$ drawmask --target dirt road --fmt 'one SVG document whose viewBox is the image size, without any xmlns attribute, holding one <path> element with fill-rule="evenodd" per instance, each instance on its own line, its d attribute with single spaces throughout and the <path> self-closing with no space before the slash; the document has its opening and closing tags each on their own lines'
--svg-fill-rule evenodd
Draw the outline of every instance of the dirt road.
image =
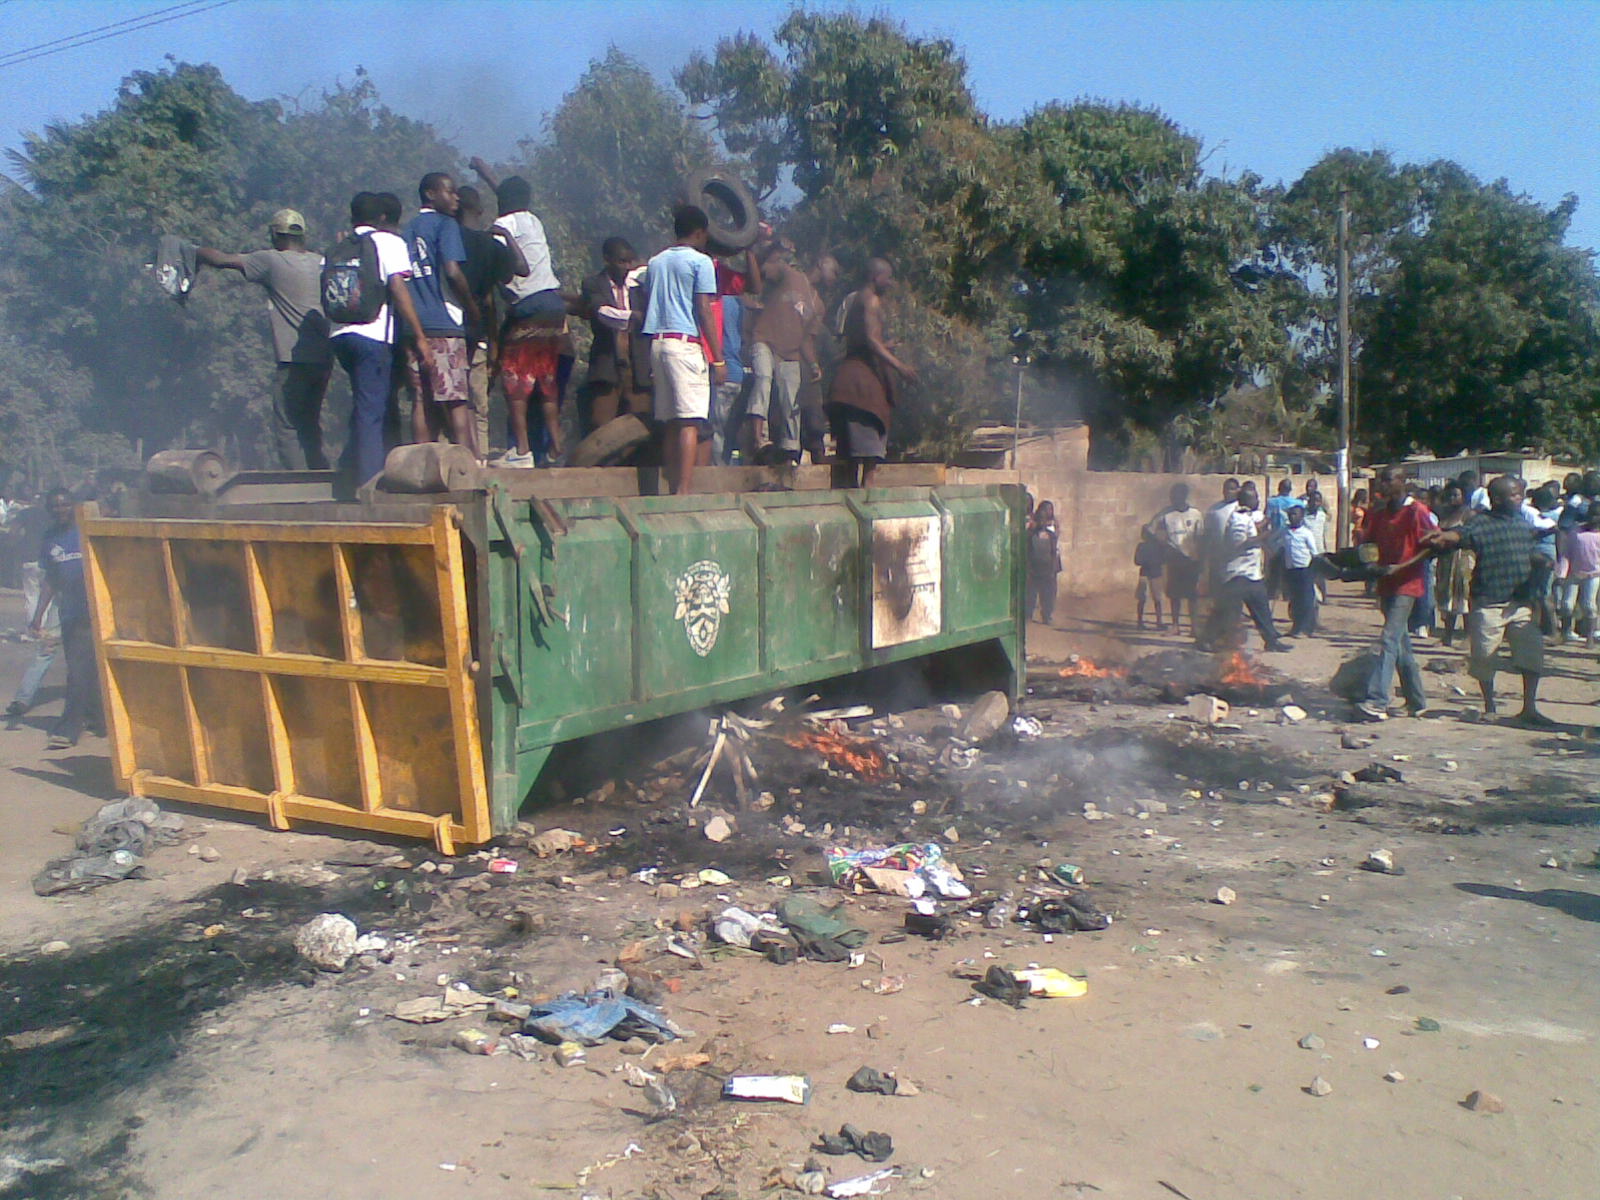
<svg viewBox="0 0 1600 1200">
<path fill-rule="evenodd" d="M 813 1141 L 846 1122 L 893 1137 L 894 1195 L 1342 1200 L 1372 1193 L 1426 1200 L 1575 1200 L 1595 1194 L 1600 952 L 1600 774 L 1585 727 L 1600 720 L 1593 653 L 1554 651 L 1549 713 L 1574 728 L 1554 734 L 1462 721 L 1460 651 L 1423 650 L 1439 716 L 1356 728 L 1320 685 L 1374 630 L 1371 609 L 1347 593 L 1326 611 L 1329 634 L 1268 662 L 1301 681 L 1306 720 L 1283 724 L 1277 709 L 1235 710 L 1229 728 L 1198 728 L 1178 704 L 1050 698 L 1069 653 L 1117 664 L 1177 643 L 1169 635 L 1131 631 L 1108 605 L 1076 605 L 1061 629 L 1030 631 L 1041 738 L 985 749 L 971 765 L 939 760 L 951 720 L 934 704 L 852 723 L 900 756 L 899 777 L 873 784 L 824 770 L 813 758 L 767 754 L 773 807 L 734 814 L 723 794 L 691 813 L 681 791 L 643 789 L 525 814 L 538 829 L 571 828 L 599 848 L 543 858 L 516 846 L 517 875 L 488 875 L 478 858 L 438 867 L 422 848 L 310 833 L 274 834 L 241 819 L 185 810 L 192 841 L 152 857 L 153 877 L 70 898 L 35 898 L 27 881 L 111 791 L 100 742 L 45 756 L 41 723 L 0 740 L 0 1197 L 120 1197 L 752 1197 L 804 1167 Z M 865 963 L 774 963 L 701 945 L 698 962 L 665 950 L 665 933 L 733 903 L 761 912 L 795 891 L 842 899 L 813 883 L 824 844 L 941 841 L 978 891 L 1033 887 L 1041 861 L 1081 865 L 1095 901 L 1117 918 L 1107 931 L 1050 936 L 961 914 L 950 939 L 897 938 L 907 901 L 872 894 L 851 899 L 845 912 L 874 936 Z M 390 1018 L 395 1005 L 458 984 L 524 998 L 583 987 L 620 956 L 693 1036 L 630 1058 L 613 1042 L 589 1049 L 582 1065 L 462 1054 L 450 1037 L 482 1014 L 419 1026 Z M 338 911 L 391 939 L 391 952 L 333 976 L 306 968 L 288 945 L 295 927 L 318 911 Z M 1088 995 L 1010 1007 L 977 995 L 968 977 L 993 964 L 1059 966 L 1087 977 Z M 736 1072 L 808 1074 L 815 1090 L 807 1107 L 718 1100 L 722 1078 Z M 679 1110 L 658 1121 L 623 1069 L 691 1051 L 710 1061 L 666 1076 Z M 1327 810 L 1336 775 L 1375 763 L 1404 776 L 1353 794 L 1367 807 Z M 862 1064 L 915 1082 L 914 1096 L 853 1095 L 843 1083 Z M 737 832 L 719 846 L 699 832 L 712 811 L 734 815 Z M 834 1182 L 874 1168 L 858 1158 L 820 1158 Z M 1403 876 L 1359 869 L 1374 849 L 1390 851 Z M 733 881 L 672 892 L 702 868 L 719 868 Z M 0 667 L 10 679 L 29 650 L 0 646 Z M 1468 1111 L 1473 1090 L 1498 1096 L 1503 1112 Z"/>
</svg>

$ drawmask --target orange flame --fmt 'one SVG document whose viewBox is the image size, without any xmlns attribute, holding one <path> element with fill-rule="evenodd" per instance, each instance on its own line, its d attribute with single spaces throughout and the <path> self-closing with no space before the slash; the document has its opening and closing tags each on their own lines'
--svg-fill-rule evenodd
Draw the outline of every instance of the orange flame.
<svg viewBox="0 0 1600 1200">
<path fill-rule="evenodd" d="M 792 747 L 818 752 L 835 768 L 847 770 L 869 780 L 884 779 L 889 773 L 885 756 L 869 739 L 842 733 L 817 730 L 798 730 L 785 735 L 783 740 Z"/>
<path fill-rule="evenodd" d="M 1252 662 L 1241 652 L 1236 650 L 1222 663 L 1219 679 L 1222 684 L 1237 686 L 1261 686 L 1270 682 L 1269 678 L 1257 670 Z"/>
<path fill-rule="evenodd" d="M 1127 677 L 1127 668 L 1112 666 L 1101 667 L 1087 657 L 1073 656 L 1060 671 L 1060 677 L 1070 679 L 1075 678 L 1098 679 Z"/>
</svg>

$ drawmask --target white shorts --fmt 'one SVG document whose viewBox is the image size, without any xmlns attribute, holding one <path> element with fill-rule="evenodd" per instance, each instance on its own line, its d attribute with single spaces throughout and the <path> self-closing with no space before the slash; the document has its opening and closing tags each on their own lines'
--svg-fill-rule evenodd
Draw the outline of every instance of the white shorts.
<svg viewBox="0 0 1600 1200">
<path fill-rule="evenodd" d="M 1512 601 L 1503 605 L 1488 607 L 1472 607 L 1467 614 L 1467 627 L 1469 638 L 1468 672 L 1474 679 L 1485 682 L 1492 681 L 1499 667 L 1498 658 L 1502 643 L 1509 645 L 1511 668 L 1520 673 L 1543 675 L 1543 634 L 1530 605 L 1520 601 Z"/>
<path fill-rule="evenodd" d="M 651 342 L 651 362 L 654 384 L 654 415 L 658 421 L 687 420 L 708 421 L 711 409 L 711 371 L 700 342 L 656 337 Z"/>
</svg>

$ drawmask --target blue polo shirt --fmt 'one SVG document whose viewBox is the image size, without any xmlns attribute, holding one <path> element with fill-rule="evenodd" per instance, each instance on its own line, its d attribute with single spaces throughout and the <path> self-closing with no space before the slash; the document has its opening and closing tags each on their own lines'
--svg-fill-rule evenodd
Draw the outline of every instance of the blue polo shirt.
<svg viewBox="0 0 1600 1200">
<path fill-rule="evenodd" d="M 63 628 L 76 623 L 86 623 L 89 617 L 80 533 L 76 525 L 72 524 L 64 528 L 47 531 L 42 540 L 39 562 L 55 596 L 59 622 Z"/>
<path fill-rule="evenodd" d="M 445 263 L 465 263 L 467 257 L 459 224 L 456 219 L 425 207 L 405 228 L 403 236 L 409 250 L 413 269 L 408 283 L 422 330 L 429 336 L 464 337 L 463 310 L 453 301 L 453 292 L 444 276 Z"/>
</svg>

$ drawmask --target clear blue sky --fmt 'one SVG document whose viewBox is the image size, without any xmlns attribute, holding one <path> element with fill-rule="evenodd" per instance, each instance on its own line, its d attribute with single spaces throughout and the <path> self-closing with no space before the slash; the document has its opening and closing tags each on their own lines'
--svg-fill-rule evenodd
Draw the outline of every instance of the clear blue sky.
<svg viewBox="0 0 1600 1200">
<path fill-rule="evenodd" d="M 1455 159 L 1485 179 L 1501 178 L 1546 205 L 1571 192 L 1581 199 L 1570 241 L 1600 248 L 1600 3 L 1288 0 L 1138 0 L 1030 3 L 1013 0 L 926 0 L 885 6 L 916 33 L 946 35 L 963 47 L 978 101 L 994 118 L 1013 118 L 1046 101 L 1087 96 L 1155 105 L 1214 148 L 1212 168 L 1290 182 L 1325 151 L 1338 146 L 1382 147 L 1407 160 Z M 232 85 L 251 99 L 311 94 L 364 65 L 391 106 L 435 123 L 468 153 L 500 154 L 532 132 L 592 59 L 613 43 L 666 78 L 690 53 L 740 29 L 769 33 L 791 5 L 781 2 L 487 0 L 322 0 L 239 0 L 224 7 L 0 70 L 0 144 L 14 148 L 20 131 L 99 110 L 128 71 L 160 67 L 165 55 L 218 65 Z M 0 58 L 43 42 L 168 8 L 177 0 L 0 0 Z"/>
</svg>

